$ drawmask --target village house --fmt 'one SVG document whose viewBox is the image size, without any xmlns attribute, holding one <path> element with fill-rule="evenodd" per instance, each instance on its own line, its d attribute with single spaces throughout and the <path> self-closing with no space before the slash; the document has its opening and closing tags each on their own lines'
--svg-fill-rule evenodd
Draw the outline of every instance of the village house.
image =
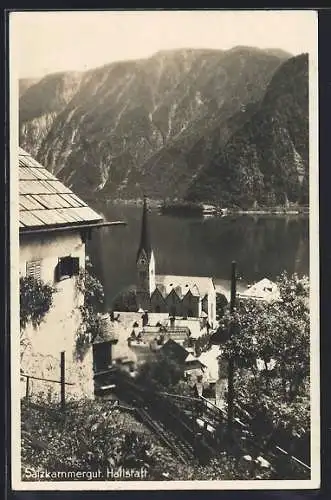
<svg viewBox="0 0 331 500">
<path fill-rule="evenodd" d="M 204 373 L 206 366 L 186 348 L 170 338 L 162 347 L 159 352 L 162 355 L 176 363 L 183 371 L 183 377 L 189 381 L 194 384 L 199 380 L 203 378 Z"/>
<path fill-rule="evenodd" d="M 247 289 L 238 294 L 238 298 L 243 299 L 248 299 L 259 300 L 271 303 L 280 300 L 280 293 L 277 284 L 273 282 L 267 278 L 263 278 L 263 279 L 255 283 L 251 286 L 248 286 Z"/>
<path fill-rule="evenodd" d="M 29 389 L 33 393 L 51 393 L 58 398 L 60 390 L 59 385 L 38 379 L 60 380 L 60 364 L 61 352 L 65 352 L 65 379 L 72 384 L 65 387 L 67 395 L 77 397 L 82 396 L 93 397 L 93 354 L 91 345 L 87 349 L 82 360 L 77 354 L 77 335 L 82 327 L 80 308 L 84 302 L 84 296 L 78 284 L 81 271 L 85 269 L 85 246 L 87 239 L 91 237 L 91 232 L 94 228 L 118 223 L 106 223 L 98 213 L 93 210 L 50 172 L 22 149 L 19 149 L 19 226 L 20 260 L 19 265 L 20 277 L 30 277 L 54 287 L 53 303 L 40 325 L 32 326 L 31 321 L 21 332 L 21 372 L 24 391 L 25 387 L 26 375 L 31 376 Z"/>
<path fill-rule="evenodd" d="M 175 317 L 200 318 L 205 318 L 211 327 L 216 324 L 216 290 L 212 277 L 185 276 L 173 275 L 157 275 L 155 269 L 155 258 L 151 243 L 148 219 L 148 211 L 146 198 L 144 198 L 140 244 L 138 249 L 136 262 L 137 276 L 137 297 L 138 307 L 149 312 L 162 313 L 167 313 L 171 316 Z"/>
</svg>

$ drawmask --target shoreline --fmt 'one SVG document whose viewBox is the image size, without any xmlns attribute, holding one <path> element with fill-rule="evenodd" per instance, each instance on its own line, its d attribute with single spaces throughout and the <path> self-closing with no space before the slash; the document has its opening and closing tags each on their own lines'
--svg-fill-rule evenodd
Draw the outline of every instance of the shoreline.
<svg viewBox="0 0 331 500">
<path fill-rule="evenodd" d="M 306 215 L 308 216 L 310 212 L 309 207 L 302 206 L 288 208 L 282 207 L 265 207 L 258 209 L 252 209 L 232 208 L 230 207 L 225 209 L 226 213 L 221 213 L 209 214 L 216 217 L 223 217 L 235 215 Z M 197 204 L 196 206 L 186 207 L 179 203 L 178 204 L 174 203 L 170 210 L 160 215 L 180 215 L 180 212 L 192 213 L 192 215 L 201 207 Z M 115 199 L 110 202 L 106 202 L 106 206 L 113 205 L 135 206 L 138 207 L 142 206 L 143 200 L 141 199 L 132 199 L 128 200 L 122 199 Z M 149 199 L 149 205 L 151 209 L 162 209 L 162 201 Z M 219 211 L 223 211 L 221 207 Z M 218 211 L 217 207 L 214 208 Z M 202 211 L 201 215 L 204 215 Z"/>
</svg>

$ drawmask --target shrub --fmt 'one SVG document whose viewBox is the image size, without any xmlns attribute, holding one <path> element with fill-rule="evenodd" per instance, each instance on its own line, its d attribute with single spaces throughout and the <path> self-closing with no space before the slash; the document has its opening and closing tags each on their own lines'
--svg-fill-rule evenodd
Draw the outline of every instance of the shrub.
<svg viewBox="0 0 331 500">
<path fill-rule="evenodd" d="M 56 290 L 50 285 L 31 276 L 27 276 L 23 277 L 20 277 L 20 327 L 22 332 L 31 321 L 34 328 L 38 327 L 44 319 L 46 315 L 49 311 L 53 303 L 53 295 Z"/>
</svg>

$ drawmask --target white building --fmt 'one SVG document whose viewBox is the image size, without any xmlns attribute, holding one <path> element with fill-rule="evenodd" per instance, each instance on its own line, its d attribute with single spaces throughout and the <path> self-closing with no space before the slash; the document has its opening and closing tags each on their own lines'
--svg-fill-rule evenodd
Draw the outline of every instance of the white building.
<svg viewBox="0 0 331 500">
<path fill-rule="evenodd" d="M 238 297 L 243 299 L 247 298 L 248 299 L 260 300 L 268 302 L 274 302 L 280 300 L 280 293 L 277 284 L 273 282 L 267 278 L 264 278 L 246 289 L 240 293 L 238 293 Z"/>
<path fill-rule="evenodd" d="M 19 149 L 19 226 L 20 248 L 20 277 L 31 276 L 54 287 L 53 304 L 40 325 L 35 328 L 30 322 L 21 334 L 21 374 L 32 376 L 30 380 L 30 391 L 34 393 L 51 391 L 54 396 L 58 398 L 60 391 L 59 384 L 38 380 L 40 378 L 60 380 L 60 362 L 61 352 L 65 351 L 65 380 L 75 385 L 65 387 L 68 396 L 93 396 L 93 370 L 92 349 L 88 348 L 82 361 L 76 357 L 76 336 L 81 324 L 80 307 L 84 300 L 83 294 L 77 286 L 80 270 L 85 269 L 85 242 L 90 237 L 92 228 L 112 223 L 103 223 L 101 216 L 93 210 L 52 174 L 23 150 Z M 23 387 L 27 377 L 22 377 Z"/>
</svg>

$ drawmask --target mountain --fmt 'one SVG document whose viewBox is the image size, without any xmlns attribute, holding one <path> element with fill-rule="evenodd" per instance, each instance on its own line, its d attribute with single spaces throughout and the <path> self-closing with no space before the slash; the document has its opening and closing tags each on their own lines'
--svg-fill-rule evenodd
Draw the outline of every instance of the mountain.
<svg viewBox="0 0 331 500">
<path fill-rule="evenodd" d="M 308 83 L 308 54 L 302 54 L 287 61 L 276 71 L 258 110 L 240 129 L 235 132 L 225 146 L 219 149 L 211 161 L 193 181 L 188 190 L 187 200 L 207 200 L 227 205 L 251 206 L 255 204 L 285 204 L 289 201 L 308 203 L 309 150 Z"/>
<path fill-rule="evenodd" d="M 20 97 L 26 92 L 28 88 L 34 85 L 38 82 L 39 79 L 37 78 L 23 78 L 19 80 L 19 97 Z"/>
<path fill-rule="evenodd" d="M 143 192 L 156 199 L 169 198 L 201 197 L 201 192 L 209 200 L 208 171 L 215 172 L 215 160 L 231 141 L 257 114 L 273 76 L 290 55 L 278 50 L 263 50 L 252 47 L 236 47 L 227 51 L 182 49 L 158 52 L 148 59 L 118 62 L 81 73 L 60 73 L 47 76 L 28 88 L 20 97 L 20 144 L 81 195 L 104 201 L 115 198 L 140 198 Z M 200 178 L 206 190 L 200 192 L 195 187 Z"/>
<path fill-rule="evenodd" d="M 36 82 L 35 84 L 29 85 L 21 95 L 19 103 L 20 137 L 22 147 L 27 149 L 29 153 L 38 158 L 40 145 L 46 140 L 49 132 L 52 128 L 55 118 L 65 109 L 77 90 L 79 86 L 82 74 L 74 72 L 68 72 L 66 73 L 58 73 L 49 75 Z"/>
</svg>

